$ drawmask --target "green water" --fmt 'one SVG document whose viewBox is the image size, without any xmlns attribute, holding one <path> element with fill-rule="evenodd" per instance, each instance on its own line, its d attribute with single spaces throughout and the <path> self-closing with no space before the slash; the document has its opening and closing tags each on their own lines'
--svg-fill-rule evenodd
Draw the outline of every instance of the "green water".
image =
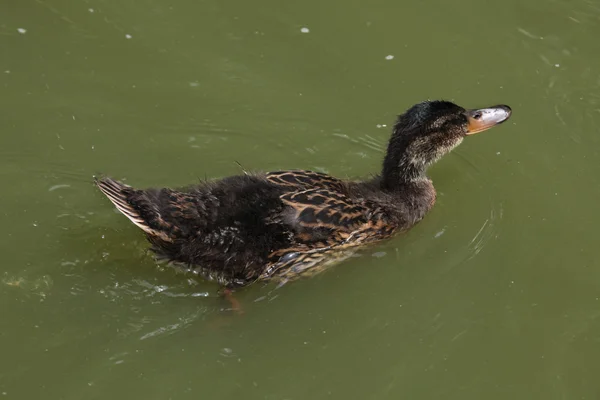
<svg viewBox="0 0 600 400">
<path fill-rule="evenodd" d="M 0 249 L 3 259 L 0 275 L 0 399 L 538 399 L 600 399 L 600 267 L 597 238 L 600 215 L 600 0 L 429 1 L 202 1 L 4 0 L 0 2 Z M 437 206 L 418 227 L 314 278 L 283 286 L 254 286 L 236 294 L 246 314 L 234 315 L 217 295 L 215 286 L 154 264 L 142 235 L 91 184 L 92 176 L 100 171 L 138 186 L 175 186 L 241 172 L 237 162 L 247 169 L 307 168 L 345 177 L 361 177 L 377 171 L 395 114 L 426 98 L 449 98 L 468 108 L 507 103 L 514 109 L 513 118 L 501 127 L 469 139 L 429 171 L 439 193 Z"/>
</svg>

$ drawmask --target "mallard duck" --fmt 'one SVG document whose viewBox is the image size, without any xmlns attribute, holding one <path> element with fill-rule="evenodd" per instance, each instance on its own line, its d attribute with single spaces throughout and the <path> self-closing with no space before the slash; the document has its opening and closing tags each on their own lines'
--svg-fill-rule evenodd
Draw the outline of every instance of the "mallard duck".
<svg viewBox="0 0 600 400">
<path fill-rule="evenodd" d="M 355 181 L 339 179 L 322 173 L 304 170 L 279 171 L 266 173 L 246 173 L 203 183 L 183 189 L 173 190 L 168 188 L 139 190 L 107 177 L 94 180 L 97 186 L 123 214 L 144 232 L 157 256 L 196 272 L 205 279 L 218 282 L 228 289 L 277 278 L 285 281 L 307 274 L 312 274 L 344 258 L 350 249 L 385 239 L 396 233 L 406 231 L 422 219 L 434 205 L 437 193 L 426 173 L 428 167 L 461 143 L 465 137 L 488 129 L 507 120 L 512 110 L 506 105 L 467 110 L 449 101 L 425 101 L 411 107 L 397 118 L 387 149 L 381 173 L 367 180 Z"/>
</svg>

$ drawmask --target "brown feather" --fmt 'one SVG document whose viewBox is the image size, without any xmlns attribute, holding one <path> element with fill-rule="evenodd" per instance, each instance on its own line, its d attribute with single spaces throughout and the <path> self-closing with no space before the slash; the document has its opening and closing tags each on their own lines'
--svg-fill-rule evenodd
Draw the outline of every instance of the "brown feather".
<svg viewBox="0 0 600 400">
<path fill-rule="evenodd" d="M 148 225 L 148 221 L 143 218 L 133 204 L 128 201 L 131 195 L 135 190 L 129 186 L 110 178 L 103 178 L 101 179 L 95 179 L 95 183 L 97 186 L 108 198 L 116 207 L 116 208 L 132 222 L 150 236 L 154 236 L 166 241 L 173 241 L 170 237 L 163 232 L 157 230 L 152 228 Z"/>
<path fill-rule="evenodd" d="M 459 144 L 471 129 L 471 120 L 486 113 L 489 118 L 477 126 L 490 127 L 490 115 L 497 117 L 496 124 L 510 117 L 510 107 L 500 106 L 475 113 L 444 100 L 418 103 L 400 116 L 394 126 L 380 175 L 364 181 L 341 180 L 319 172 L 299 170 L 270 172 L 265 174 L 244 174 L 206 182 L 182 190 L 160 189 L 137 190 L 109 178 L 96 180 L 98 187 L 125 216 L 144 231 L 158 256 L 196 272 L 206 278 L 230 286 L 245 285 L 256 281 L 278 278 L 284 281 L 316 273 L 352 255 L 357 247 L 385 239 L 397 232 L 408 230 L 424 217 L 434 204 L 436 196 L 432 183 L 426 176 L 426 168 Z"/>
</svg>

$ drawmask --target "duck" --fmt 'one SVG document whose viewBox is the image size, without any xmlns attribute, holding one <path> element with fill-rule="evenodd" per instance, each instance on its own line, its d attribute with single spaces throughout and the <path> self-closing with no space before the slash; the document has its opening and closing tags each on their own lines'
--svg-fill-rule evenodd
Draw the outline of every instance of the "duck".
<svg viewBox="0 0 600 400">
<path fill-rule="evenodd" d="M 466 138 L 505 122 L 512 114 L 511 107 L 503 105 L 474 109 L 466 109 L 446 100 L 427 100 L 414 105 L 398 116 L 392 130 L 380 173 L 363 180 L 348 180 L 309 170 L 285 170 L 269 172 L 244 172 L 237 175 L 207 181 L 179 189 L 163 188 L 137 189 L 109 177 L 94 177 L 95 184 L 123 215 L 143 231 L 156 258 L 198 274 L 204 280 L 217 282 L 224 288 L 233 289 L 261 281 L 277 280 L 287 282 L 302 276 L 311 276 L 342 261 L 362 247 L 382 241 L 411 228 L 425 217 L 436 201 L 436 191 L 427 173 L 428 167 L 455 148 Z"/>
</svg>

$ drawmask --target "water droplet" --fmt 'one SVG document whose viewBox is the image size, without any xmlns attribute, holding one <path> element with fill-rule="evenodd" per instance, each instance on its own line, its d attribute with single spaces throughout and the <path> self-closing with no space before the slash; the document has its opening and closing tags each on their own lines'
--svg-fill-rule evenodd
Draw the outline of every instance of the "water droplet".
<svg viewBox="0 0 600 400">
<path fill-rule="evenodd" d="M 168 287 L 164 285 L 160 285 L 155 287 L 155 291 L 160 293 L 161 292 L 162 292 L 169 288 Z"/>
<path fill-rule="evenodd" d="M 230 357 L 234 356 L 233 351 L 231 348 L 228 348 L 226 347 L 222 349 L 220 355 L 224 357 Z"/>
</svg>

